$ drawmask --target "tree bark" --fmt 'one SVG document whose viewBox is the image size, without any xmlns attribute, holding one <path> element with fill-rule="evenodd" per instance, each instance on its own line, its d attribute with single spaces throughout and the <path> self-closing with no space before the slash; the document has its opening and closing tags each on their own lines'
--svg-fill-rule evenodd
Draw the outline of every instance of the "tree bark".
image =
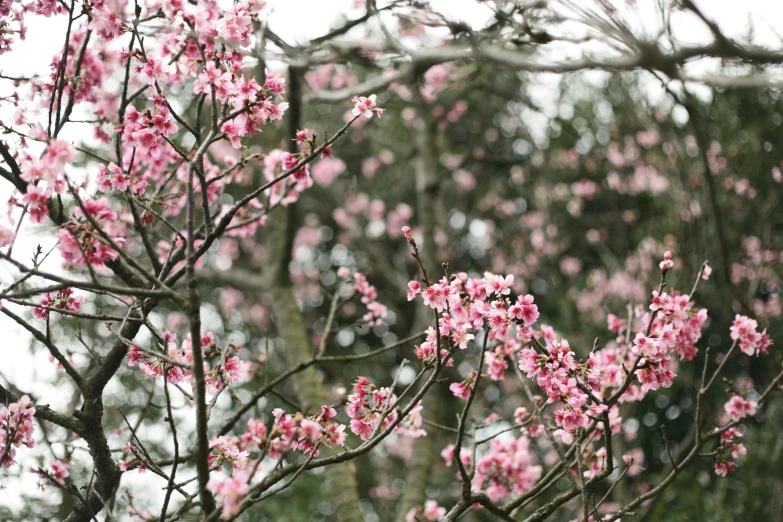
<svg viewBox="0 0 783 522">
<path fill-rule="evenodd" d="M 422 236 L 422 260 L 432 282 L 439 280 L 443 271 L 439 263 L 435 243 L 435 236 L 439 183 L 434 135 L 435 129 L 430 116 L 431 108 L 419 93 L 418 84 L 414 81 L 410 85 L 419 119 L 415 135 L 416 156 L 413 163 L 416 191 L 416 213 Z M 409 510 L 424 504 L 432 468 L 438 454 L 435 446 L 436 432 L 429 430 L 428 435 L 415 440 L 411 464 L 406 471 L 406 481 L 396 517 L 396 522 L 405 522 L 405 516 Z M 435 416 L 436 423 L 443 421 L 445 410 L 437 407 L 444 388 L 437 385 L 433 391 L 424 397 L 422 411 L 425 418 Z M 422 331 L 433 322 L 432 310 L 418 300 L 417 313 L 413 331 Z"/>
<path fill-rule="evenodd" d="M 264 229 L 268 263 L 265 268 L 264 277 L 272 298 L 272 310 L 279 333 L 285 344 L 286 353 L 291 356 L 292 364 L 298 364 L 311 358 L 313 351 L 301 312 L 294 296 L 288 267 L 291 260 L 293 241 L 295 233 L 295 215 L 293 207 L 279 209 L 279 214 L 269 221 L 268 227 Z M 325 467 L 326 482 L 330 498 L 335 507 L 335 519 L 339 522 L 363 522 L 364 518 L 360 508 L 356 481 L 348 462 Z M 297 375 L 295 380 L 303 413 L 314 413 L 315 409 L 326 403 L 326 398 L 318 371 L 313 366 Z M 300 125 L 301 115 L 301 93 L 300 89 L 301 71 L 291 67 L 289 78 L 289 132 L 292 139 Z M 328 454 L 330 450 L 324 449 L 321 454 Z"/>
</svg>

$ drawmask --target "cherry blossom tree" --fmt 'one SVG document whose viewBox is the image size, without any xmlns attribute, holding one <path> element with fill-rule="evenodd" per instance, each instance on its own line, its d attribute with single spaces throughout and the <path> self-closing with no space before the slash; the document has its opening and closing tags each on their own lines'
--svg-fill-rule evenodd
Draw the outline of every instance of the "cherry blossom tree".
<svg viewBox="0 0 783 522">
<path fill-rule="evenodd" d="M 58 394 L 0 372 L 0 473 L 17 491 L 33 477 L 40 491 L 19 494 L 31 519 L 96 520 L 234 520 L 248 515 L 341 520 L 618 520 L 654 512 L 655 502 L 696 470 L 711 469 L 712 480 L 732 480 L 757 448 L 743 439 L 766 428 L 783 378 L 773 340 L 780 329 L 780 216 L 775 210 L 783 177 L 772 130 L 741 124 L 739 89 L 748 89 L 776 127 L 782 123 L 775 76 L 783 51 L 732 39 L 691 0 L 657 6 L 656 34 L 646 34 L 629 21 L 636 3 L 480 2 L 487 20 L 467 22 L 417 1 L 357 2 L 350 15 L 330 32 L 293 45 L 268 23 L 272 7 L 260 0 L 208 1 L 24 0 L 0 3 L 0 55 L 11 52 L 37 18 L 59 17 L 66 28 L 47 76 L 0 76 L 3 111 L 0 172 L 7 187 L 7 209 L 0 225 L 3 324 L 23 329 L 31 343 L 10 348 L 30 356 L 46 349 Z M 671 18 L 691 16 L 710 31 L 711 41 L 696 45 L 678 41 Z M 541 109 L 531 95 L 537 83 L 555 74 L 560 107 Z M 676 430 L 659 423 L 651 405 L 670 405 L 672 393 L 682 406 L 665 410 Z M 639 434 L 639 419 L 656 428 L 657 452 Z M 725 136 L 711 124 L 723 112 L 738 137 Z M 656 106 L 639 94 L 653 84 L 665 99 Z M 600 88 L 579 74 L 601 74 Z M 327 502 L 310 501 L 324 484 Z M 764 151 L 762 166 L 750 162 Z"/>
</svg>

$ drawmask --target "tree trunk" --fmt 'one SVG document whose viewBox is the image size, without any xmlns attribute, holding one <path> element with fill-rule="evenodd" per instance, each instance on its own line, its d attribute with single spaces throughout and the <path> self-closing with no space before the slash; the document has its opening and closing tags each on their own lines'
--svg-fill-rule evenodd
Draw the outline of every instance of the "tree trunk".
<svg viewBox="0 0 783 522">
<path fill-rule="evenodd" d="M 295 216 L 293 207 L 278 209 L 279 215 L 274 219 L 270 219 L 268 227 L 264 229 L 267 258 L 264 275 L 272 298 L 272 310 L 279 333 L 285 345 L 285 350 L 294 365 L 310 359 L 313 351 L 301 312 L 294 296 L 288 267 L 291 260 L 293 239 L 295 234 Z M 350 468 L 350 462 L 324 467 L 328 491 L 335 508 L 335 519 L 339 522 L 363 522 L 364 518 L 360 508 L 355 477 Z M 297 374 L 295 381 L 303 413 L 312 413 L 327 401 L 319 374 L 315 366 Z M 292 138 L 300 124 L 301 98 L 300 85 L 301 71 L 291 68 L 289 78 L 289 132 Z M 331 450 L 325 449 L 321 454 L 328 454 Z"/>
<path fill-rule="evenodd" d="M 422 232 L 422 260 L 432 282 L 439 280 L 443 272 L 438 259 L 435 243 L 435 232 L 437 220 L 437 196 L 439 184 L 434 136 L 435 130 L 430 117 L 431 108 L 421 96 L 416 82 L 411 82 L 410 87 L 413 94 L 419 119 L 415 137 L 416 156 L 413 163 L 416 185 L 416 210 L 417 220 Z M 424 504 L 432 468 L 438 455 L 435 445 L 436 433 L 430 428 L 427 436 L 415 440 L 411 464 L 406 471 L 406 481 L 396 517 L 396 522 L 405 522 L 405 516 L 410 509 Z M 445 387 L 437 386 L 424 397 L 422 413 L 436 422 L 448 422 L 443 417 L 446 410 L 437 407 Z M 433 311 L 418 300 L 419 305 L 413 331 L 417 332 L 425 329 L 434 322 Z"/>
</svg>

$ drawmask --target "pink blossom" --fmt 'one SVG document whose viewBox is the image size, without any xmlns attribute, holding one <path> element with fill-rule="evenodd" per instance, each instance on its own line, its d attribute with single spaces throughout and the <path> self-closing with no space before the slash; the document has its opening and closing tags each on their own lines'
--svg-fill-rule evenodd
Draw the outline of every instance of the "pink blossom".
<svg viewBox="0 0 783 522">
<path fill-rule="evenodd" d="M 736 463 L 728 461 L 717 460 L 715 463 L 714 468 L 716 475 L 724 477 L 733 472 L 737 467 Z"/>
<path fill-rule="evenodd" d="M 658 343 L 655 339 L 645 336 L 643 332 L 639 332 L 634 339 L 633 352 L 640 355 L 648 357 L 654 356 L 658 351 Z"/>
<path fill-rule="evenodd" d="M 731 419 L 736 422 L 747 416 L 755 414 L 758 406 L 756 402 L 742 399 L 739 395 L 735 395 L 724 405 L 724 409 Z"/>
<path fill-rule="evenodd" d="M 516 303 L 508 310 L 509 316 L 519 320 L 523 320 L 527 326 L 535 323 L 539 316 L 538 308 L 534 303 L 534 299 L 532 295 L 528 294 L 527 295 L 518 297 L 518 302 Z"/>
<path fill-rule="evenodd" d="M 423 406 L 422 402 L 418 402 L 396 427 L 396 432 L 404 436 L 415 438 L 426 436 L 427 432 L 422 428 L 423 420 L 421 413 Z"/>
<path fill-rule="evenodd" d="M 414 300 L 416 296 L 421 293 L 421 283 L 418 281 L 410 281 L 408 284 L 407 300 L 410 301 Z"/>
<path fill-rule="evenodd" d="M 266 79 L 265 86 L 272 92 L 276 94 L 281 95 L 285 93 L 285 89 L 284 87 L 286 80 L 283 78 L 278 77 L 272 74 L 268 71 L 266 71 Z"/>
<path fill-rule="evenodd" d="M 448 387 L 454 396 L 464 400 L 467 400 L 470 395 L 470 386 L 464 382 L 459 383 L 455 382 Z"/>
<path fill-rule="evenodd" d="M 301 144 L 306 142 L 308 141 L 309 129 L 305 128 L 296 132 L 295 137 L 297 144 Z"/>
<path fill-rule="evenodd" d="M 253 29 L 252 24 L 252 19 L 250 15 L 242 4 L 240 3 L 234 5 L 233 9 L 225 14 L 216 24 L 216 29 L 218 36 L 227 40 L 232 41 L 244 46 L 250 44 L 250 38 Z"/>
<path fill-rule="evenodd" d="M 515 423 L 521 425 L 526 423 L 530 416 L 526 408 L 520 407 L 515 410 L 514 415 L 514 419 Z"/>
<path fill-rule="evenodd" d="M 730 329 L 730 337 L 737 342 L 741 351 L 748 355 L 757 355 L 766 351 L 771 344 L 771 339 L 765 330 L 761 332 L 757 332 L 758 322 L 745 316 L 741 316 L 737 314 L 733 323 Z"/>
<path fill-rule="evenodd" d="M 377 388 L 364 377 L 360 377 L 355 381 L 353 389 L 355 393 L 348 396 L 347 400 L 346 411 L 351 420 L 350 425 L 351 431 L 365 440 L 369 438 L 382 420 L 382 428 L 397 420 L 397 415 L 396 409 L 392 407 L 396 404 L 397 398 L 389 388 Z M 388 410 L 386 417 L 382 419 L 379 412 Z"/>
<path fill-rule="evenodd" d="M 451 337 L 453 342 L 458 345 L 459 349 L 466 349 L 468 343 L 475 338 L 474 334 L 469 332 L 469 325 L 463 323 L 453 330 Z"/>
<path fill-rule="evenodd" d="M 54 308 L 64 310 L 71 312 L 78 312 L 81 308 L 84 298 L 80 296 L 73 295 L 73 290 L 70 288 L 66 288 L 54 293 L 49 293 L 42 298 L 40 303 L 43 308 L 37 307 L 33 309 L 34 316 L 39 319 L 45 319 L 49 317 L 49 310 L 46 308 Z"/>
<path fill-rule="evenodd" d="M 97 181 L 99 190 L 106 192 L 112 189 L 123 191 L 127 190 L 130 185 L 130 177 L 125 174 L 120 167 L 113 163 L 110 163 L 107 168 L 104 164 L 99 166 L 99 171 L 97 177 Z"/>
<path fill-rule="evenodd" d="M 523 435 L 516 439 L 508 440 L 494 439 L 490 444 L 489 451 L 476 462 L 476 468 L 472 483 L 474 490 L 484 492 L 493 502 L 497 502 L 510 494 L 518 495 L 530 490 L 542 474 L 542 468 L 535 463 L 535 459 L 529 448 L 529 439 Z"/>
<path fill-rule="evenodd" d="M 9 228 L 0 225 L 0 248 L 10 245 L 13 240 L 15 236 L 14 231 Z"/>
<path fill-rule="evenodd" d="M 265 441 L 267 430 L 266 426 L 262 420 L 258 419 L 249 419 L 247 425 L 248 427 L 241 437 L 242 442 L 246 445 L 252 442 L 257 445 L 262 445 Z"/>
<path fill-rule="evenodd" d="M 652 296 L 653 295 L 650 306 L 651 311 L 665 311 L 669 308 L 671 300 L 668 294 L 664 292 L 659 295 L 657 290 L 652 292 Z"/>
<path fill-rule="evenodd" d="M 418 521 L 427 522 L 436 522 L 442 520 L 446 514 L 446 509 L 437 505 L 437 501 L 429 500 L 425 502 L 424 507 L 416 507 L 411 509 L 406 515 L 405 522 L 414 522 Z"/>
<path fill-rule="evenodd" d="M 439 312 L 443 312 L 447 304 L 447 297 L 450 293 L 449 286 L 442 283 L 436 283 L 427 287 L 422 293 L 422 297 L 425 304 Z"/>
<path fill-rule="evenodd" d="M 508 368 L 508 364 L 503 354 L 499 354 L 496 352 L 488 352 L 486 355 L 486 365 L 487 373 L 492 380 L 499 381 L 504 379 L 505 370 Z"/>
<path fill-rule="evenodd" d="M 447 467 L 451 467 L 454 457 L 454 449 L 455 449 L 453 444 L 450 444 L 441 451 L 440 455 L 443 459 Z M 462 447 L 460 451 L 460 459 L 463 464 L 467 466 L 471 464 L 472 458 L 472 451 L 468 448 Z"/>
<path fill-rule="evenodd" d="M 239 125 L 236 120 L 231 120 L 226 122 L 222 125 L 220 129 L 229 139 L 233 147 L 239 150 L 242 146 L 240 139 L 245 133 L 244 127 Z"/>
<path fill-rule="evenodd" d="M 383 109 L 376 107 L 376 95 L 373 94 L 368 97 L 354 97 L 352 101 L 354 104 L 353 115 L 357 116 L 361 115 L 369 119 L 374 115 L 381 117 Z"/>
<path fill-rule="evenodd" d="M 514 276 L 512 275 L 503 276 L 491 274 L 485 274 L 485 277 L 488 281 L 492 290 L 499 296 L 509 294 L 514 283 Z"/>
<path fill-rule="evenodd" d="M 372 434 L 374 429 L 371 423 L 364 419 L 352 419 L 350 424 L 351 430 L 353 433 L 361 437 L 362 440 L 367 440 Z"/>
<path fill-rule="evenodd" d="M 305 437 L 312 442 L 316 442 L 320 439 L 321 433 L 321 428 L 320 424 L 311 420 L 307 419 L 303 419 L 300 424 Z"/>
<path fill-rule="evenodd" d="M 27 185 L 27 191 L 22 200 L 24 204 L 28 206 L 28 212 L 33 223 L 42 223 L 48 215 L 48 203 L 51 196 L 51 190 L 32 185 Z"/>
<path fill-rule="evenodd" d="M 232 436 L 221 436 L 211 439 L 208 447 L 218 453 L 209 455 L 210 462 L 219 465 L 225 462 L 230 462 L 235 470 L 243 470 L 247 465 L 249 455 L 247 451 L 241 451 L 238 444 L 239 438 Z"/>
<path fill-rule="evenodd" d="M 312 176 L 315 182 L 320 185 L 327 186 L 331 184 L 336 178 L 346 170 L 346 165 L 344 161 L 340 159 L 332 157 L 325 157 L 313 165 L 312 172 Z"/>
<path fill-rule="evenodd" d="M 239 504 L 243 497 L 247 494 L 250 489 L 248 482 L 248 474 L 242 472 L 238 472 L 232 477 L 221 480 L 217 478 L 212 478 L 207 485 L 207 489 L 215 494 L 222 507 L 221 516 L 226 518 L 230 517 L 238 512 Z"/>
<path fill-rule="evenodd" d="M 584 427 L 588 424 L 589 420 L 585 414 L 569 409 L 561 409 L 555 412 L 555 422 L 567 432 L 573 432 L 578 428 Z"/>
<path fill-rule="evenodd" d="M 57 460 L 52 460 L 54 461 L 50 461 L 48 474 L 53 480 L 61 485 L 65 485 L 65 479 L 70 475 L 69 471 L 70 463 Z"/>
<path fill-rule="evenodd" d="M 29 396 L 23 395 L 16 403 L 0 406 L 0 448 L 3 448 L 4 460 L 0 463 L 0 467 L 10 467 L 15 463 L 16 449 L 21 446 L 34 447 L 33 435 L 35 430 L 33 419 L 36 410 Z"/>
<path fill-rule="evenodd" d="M 325 426 L 323 430 L 322 439 L 326 444 L 333 446 L 344 446 L 346 438 L 345 425 L 334 423 L 332 423 Z"/>
</svg>

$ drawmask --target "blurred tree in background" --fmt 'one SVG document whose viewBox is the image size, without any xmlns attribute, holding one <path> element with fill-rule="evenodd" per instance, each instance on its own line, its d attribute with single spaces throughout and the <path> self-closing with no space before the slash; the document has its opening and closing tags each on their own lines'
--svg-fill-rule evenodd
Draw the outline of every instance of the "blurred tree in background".
<svg viewBox="0 0 783 522">
<path fill-rule="evenodd" d="M 578 360 L 617 342 L 610 323 L 643 316 L 658 282 L 663 251 L 672 251 L 674 263 L 667 285 L 687 293 L 707 259 L 713 274 L 699 286 L 697 301 L 710 315 L 693 360 L 673 362 L 678 377 L 670 387 L 618 407 L 622 427 L 613 438 L 616 462 L 631 454 L 634 463 L 616 468 L 609 484 L 597 488 L 601 514 L 621 508 L 662 481 L 685 455 L 695 439 L 696 396 L 706 362 L 714 369 L 733 344 L 729 332 L 736 314 L 754 317 L 775 341 L 783 339 L 781 291 L 783 268 L 783 160 L 780 142 L 783 108 L 779 87 L 738 82 L 686 82 L 648 58 L 651 51 L 639 44 L 639 64 L 573 67 L 576 72 L 508 66 L 500 58 L 463 56 L 389 61 L 382 52 L 405 54 L 391 43 L 362 49 L 362 38 L 390 39 L 384 24 L 351 26 L 354 44 L 327 46 L 316 40 L 297 48 L 256 23 L 256 29 L 282 57 L 261 55 L 245 71 L 263 84 L 269 68 L 285 79 L 288 108 L 282 123 L 243 140 L 241 149 L 224 140 L 209 148 L 210 162 L 236 169 L 213 202 L 216 217 L 270 177 L 263 172 L 280 161 L 282 151 L 297 152 L 296 132 L 304 129 L 317 147 L 353 118 L 351 97 L 374 92 L 384 117 L 355 120 L 329 156 L 311 164 L 312 186 L 283 206 L 258 198 L 269 209 L 259 228 L 229 229 L 204 256 L 197 275 L 203 330 L 213 332 L 218 346 L 235 346 L 242 359 L 253 364 L 249 378 L 230 387 L 216 407 L 217 426 L 256 393 L 322 348 L 326 360 L 269 389 L 242 413 L 269 420 L 275 408 L 312 413 L 323 404 L 336 406 L 343 423 L 345 397 L 358 377 L 365 376 L 377 386 L 408 386 L 416 377 L 414 346 L 432 321 L 432 310 L 405 297 L 406 285 L 422 276 L 401 228 L 410 226 L 433 282 L 445 273 L 514 274 L 513 295 L 532 294 L 541 316 L 538 320 L 569 340 Z M 453 442 L 464 403 L 449 392 L 449 384 L 466 380 L 476 365 L 476 353 L 455 359 L 422 402 L 424 437 L 410 438 L 394 432 L 371 451 L 338 466 L 309 469 L 286 488 L 249 509 L 244 520 L 348 520 L 349 511 L 369 522 L 403 521 L 410 510 L 432 499 L 448 509 L 461 499 L 461 481 L 454 466 L 447 467 L 440 452 Z M 748 452 L 731 478 L 716 476 L 712 457 L 694 461 L 663 493 L 635 509 L 635 521 L 779 521 L 783 512 L 783 443 L 780 398 L 776 396 L 740 425 Z M 104 398 L 102 425 L 117 461 L 138 430 L 146 430 L 145 453 L 170 455 L 167 403 L 159 384 L 123 364 Z M 704 419 L 725 419 L 724 405 L 734 393 L 757 399 L 780 370 L 778 346 L 758 357 L 735 353 L 702 405 Z M 532 406 L 515 376 L 518 358 L 509 360 L 505 379 L 482 379 L 469 418 L 474 427 L 494 414 L 500 420 L 472 433 L 475 439 L 513 428 L 515 410 Z M 63 316 L 45 327 L 48 337 L 75 340 L 69 354 L 106 348 L 118 335 L 103 322 Z M 520 41 L 504 40 L 523 61 L 532 48 L 559 39 L 546 31 L 548 18 L 501 16 L 505 2 L 498 2 L 494 24 L 506 27 Z M 21 515 L 0 502 L 0 519 L 39 520 L 67 518 L 79 499 L 24 490 Z M 146 481 L 141 475 L 122 481 L 113 499 L 115 515 L 158 520 L 156 496 L 130 496 L 128 491 Z M 432 41 L 415 15 L 417 3 L 393 2 L 396 37 Z M 188 332 L 189 315 L 171 301 L 162 301 L 150 315 L 162 330 Z M 488 42 L 494 33 L 476 33 L 422 8 L 433 28 L 446 31 L 451 42 Z M 56 458 L 72 461 L 71 476 L 92 479 L 84 444 L 60 440 Z M 551 488 L 511 515 L 521 521 L 570 486 L 564 473 Z M 378 295 L 364 302 L 339 269 L 363 273 Z M 559 461 L 547 437 L 539 437 L 529 450 L 546 469 Z M 578 494 L 548 519 L 566 522 L 583 518 Z M 75 165 L 89 172 L 102 145 L 88 141 Z M 69 412 L 81 406 L 81 396 L 62 374 L 56 383 L 69 398 Z M 200 120 L 204 98 L 176 106 L 188 121 Z M 711 55 L 755 62 L 734 42 Z M 88 310 L 96 315 L 117 306 L 110 297 L 96 295 Z M 467 510 L 461 520 L 498 520 L 488 509 Z M 155 239 L 178 244 L 165 224 L 155 221 Z M 45 346 L 32 340 L 29 350 L 37 362 L 49 356 Z M 368 303 L 383 304 L 382 320 L 367 321 Z M 142 258 L 146 251 L 141 241 L 128 241 L 131 256 Z M 415 335 L 420 336 L 371 358 L 362 356 Z M 174 228 L 185 232 L 183 214 L 173 212 Z M 177 175 L 176 153 L 167 149 L 172 176 Z M 245 417 L 224 434 L 242 435 Z M 362 23 L 379 15 L 370 1 Z M 130 412 L 139 424 L 131 431 L 123 415 Z M 186 205 L 174 196 L 159 207 Z M 85 356 L 85 373 L 100 365 Z M 185 279 L 170 283 L 184 296 Z M 195 441 L 195 428 L 187 424 L 185 437 Z M 182 520 L 200 520 L 196 512 L 184 512 Z M 125 195 L 113 194 L 114 203 L 126 205 Z M 775 55 L 758 62 L 779 63 Z M 190 412 L 185 402 L 176 410 Z"/>
</svg>

